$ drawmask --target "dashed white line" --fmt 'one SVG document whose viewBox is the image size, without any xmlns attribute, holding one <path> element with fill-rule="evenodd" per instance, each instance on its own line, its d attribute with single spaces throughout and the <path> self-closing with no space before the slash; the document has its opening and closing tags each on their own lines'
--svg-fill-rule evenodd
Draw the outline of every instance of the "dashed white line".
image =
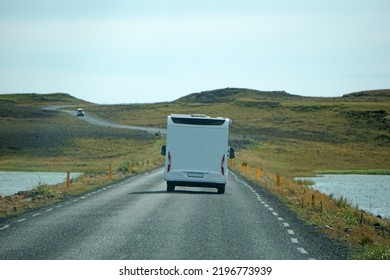
<svg viewBox="0 0 390 280">
<path fill-rule="evenodd" d="M 41 215 L 41 213 L 36 213 L 31 216 L 35 217 Z"/>
<path fill-rule="evenodd" d="M 303 254 L 308 254 L 308 253 L 304 248 L 300 247 L 297 248 L 298 250 L 299 251 Z"/>
<path fill-rule="evenodd" d="M 24 221 L 28 219 L 27 218 L 23 218 L 18 220 L 15 222 L 19 223 Z"/>
<path fill-rule="evenodd" d="M 271 211 L 273 211 L 272 213 L 277 219 L 282 222 L 283 225 L 287 228 L 290 227 L 289 223 L 285 222 L 283 222 L 285 220 L 281 217 L 279 217 L 278 213 L 273 210 L 275 209 L 272 208 L 262 200 L 259 194 L 250 186 L 244 182 L 238 179 L 236 175 L 234 174 L 236 181 L 240 182 L 241 183 L 247 187 L 255 194 L 258 201 L 266 208 Z M 298 251 L 303 254 L 310 254 L 302 247 L 297 247 Z M 297 238 L 291 238 L 291 242 L 294 244 L 299 244 L 299 242 Z M 295 233 L 292 229 L 288 229 L 287 232 L 291 235 L 295 235 Z"/>
<path fill-rule="evenodd" d="M 53 208 L 48 208 L 50 209 L 45 210 L 45 212 L 49 212 L 53 210 Z"/>
<path fill-rule="evenodd" d="M 10 227 L 10 225 L 6 225 L 2 227 L 1 226 L 0 230 L 2 230 Z"/>
</svg>

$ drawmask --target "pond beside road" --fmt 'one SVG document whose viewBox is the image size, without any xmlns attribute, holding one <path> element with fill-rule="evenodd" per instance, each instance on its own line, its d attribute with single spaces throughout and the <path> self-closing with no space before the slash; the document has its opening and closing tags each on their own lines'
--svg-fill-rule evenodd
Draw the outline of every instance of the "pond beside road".
<svg viewBox="0 0 390 280">
<path fill-rule="evenodd" d="M 303 178 L 295 178 L 299 180 L 312 180 L 315 184 L 311 187 L 327 195 L 332 195 L 336 198 L 342 197 L 347 199 L 348 202 L 353 206 L 358 206 L 358 208 L 371 213 L 375 215 L 379 215 L 383 218 L 390 218 L 390 175 L 333 175 L 329 174 L 327 175 L 322 175 L 317 177 Z"/>
<path fill-rule="evenodd" d="M 67 173 L 65 172 L 10 172 L 0 171 L 0 196 L 6 196 L 15 194 L 21 191 L 25 191 L 30 190 L 40 185 L 40 184 L 55 185 L 66 181 Z M 70 179 L 74 179 L 82 175 L 82 173 L 70 173 Z"/>
</svg>

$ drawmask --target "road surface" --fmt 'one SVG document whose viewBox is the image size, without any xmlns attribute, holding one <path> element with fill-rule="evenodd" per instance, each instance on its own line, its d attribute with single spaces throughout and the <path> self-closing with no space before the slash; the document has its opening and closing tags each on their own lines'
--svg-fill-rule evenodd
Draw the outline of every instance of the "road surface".
<svg viewBox="0 0 390 280">
<path fill-rule="evenodd" d="M 85 113 L 85 115 L 77 118 L 84 121 L 94 125 L 113 128 L 124 129 L 136 130 L 143 131 L 149 133 L 155 134 L 161 136 L 166 135 L 166 129 L 157 128 L 126 125 L 116 123 L 106 120 L 100 118 L 95 116 L 88 113 Z M 52 110 L 64 112 L 76 117 L 76 111 L 74 110 L 66 110 L 66 107 L 70 107 L 68 106 L 60 106 L 54 105 L 56 106 L 50 106 L 42 108 L 44 110 Z"/>
<path fill-rule="evenodd" d="M 327 238 L 299 220 L 284 206 L 276 199 L 260 188 L 252 186 L 239 176 L 230 173 L 225 195 L 217 195 L 215 189 L 178 187 L 174 193 L 168 193 L 163 178 L 163 168 L 148 173 L 135 176 L 109 186 L 104 187 L 78 197 L 74 197 L 52 206 L 30 212 L 14 218 L 0 220 L 0 259 L 38 259 L 49 260 L 56 259 L 109 260 L 132 259 L 163 260 L 222 259 L 264 259 L 268 260 L 279 259 L 346 259 L 344 252 Z"/>
</svg>

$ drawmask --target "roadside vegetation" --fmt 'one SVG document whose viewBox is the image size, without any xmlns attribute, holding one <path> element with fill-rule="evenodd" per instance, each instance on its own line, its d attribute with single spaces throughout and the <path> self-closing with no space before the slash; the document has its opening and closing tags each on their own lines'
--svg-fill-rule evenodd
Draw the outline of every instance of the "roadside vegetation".
<svg viewBox="0 0 390 280">
<path fill-rule="evenodd" d="M 41 186 L 31 194 L 0 198 L 0 215 L 14 214 L 40 205 L 40 202 L 33 206 L 28 203 L 19 207 L 13 206 L 17 201 L 52 201 L 87 191 L 94 186 L 102 186 L 113 180 L 119 180 L 125 176 L 153 168 L 163 164 L 159 151 L 165 140 L 142 132 L 95 127 L 64 113 L 40 110 L 41 107 L 52 105 L 70 105 L 72 110 L 82 106 L 86 112 L 123 124 L 165 128 L 167 115 L 174 113 L 199 113 L 215 116 L 230 117 L 233 121 L 231 132 L 231 146 L 235 147 L 237 157 L 230 167 L 255 184 L 266 188 L 277 196 L 303 219 L 314 225 L 333 238 L 350 246 L 353 259 L 390 259 L 390 219 L 379 219 L 348 204 L 345 198 L 327 196 L 311 189 L 309 181 L 296 182 L 292 178 L 310 176 L 322 173 L 369 174 L 390 174 L 390 90 L 383 90 L 353 93 L 336 98 L 319 98 L 295 96 L 282 91 L 266 92 L 244 89 L 228 88 L 191 94 L 173 102 L 148 104 L 110 105 L 93 104 L 62 94 L 51 95 L 0 96 L 0 123 L 2 132 L 0 136 L 0 170 L 84 172 L 84 176 L 71 183 L 74 193 L 62 190 L 63 186 L 52 187 Z M 276 188 L 276 174 L 280 174 L 281 186 Z M 113 177 L 109 178 L 108 165 L 112 165 Z M 261 177 L 257 175 L 257 167 L 261 167 Z M 249 173 L 244 170 L 246 166 L 250 167 Z"/>
</svg>

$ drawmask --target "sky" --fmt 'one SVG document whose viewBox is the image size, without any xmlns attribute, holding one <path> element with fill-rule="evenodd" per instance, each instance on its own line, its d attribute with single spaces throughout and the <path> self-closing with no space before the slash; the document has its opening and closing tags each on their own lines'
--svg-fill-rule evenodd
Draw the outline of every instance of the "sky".
<svg viewBox="0 0 390 280">
<path fill-rule="evenodd" d="M 390 0 L 221 0 L 96 0 L 92 1 L 72 0 L 0 0 L 0 94 L 11 93 L 43 93 L 64 92 L 88 101 L 101 104 L 138 103 L 150 103 L 171 101 L 191 93 L 229 87 L 247 88 L 261 90 L 283 90 L 289 93 L 306 96 L 338 96 L 357 91 L 390 88 Z"/>
</svg>

